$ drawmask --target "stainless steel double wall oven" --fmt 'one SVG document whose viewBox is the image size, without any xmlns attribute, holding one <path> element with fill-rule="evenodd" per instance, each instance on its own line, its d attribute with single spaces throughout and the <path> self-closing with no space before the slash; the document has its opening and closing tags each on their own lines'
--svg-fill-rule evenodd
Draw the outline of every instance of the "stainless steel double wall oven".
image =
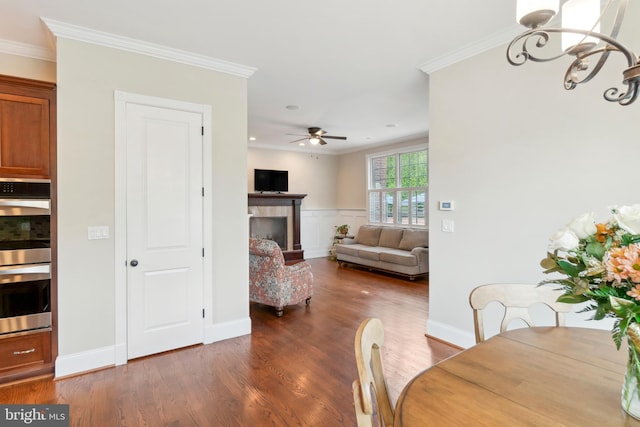
<svg viewBox="0 0 640 427">
<path fill-rule="evenodd" d="M 52 325 L 51 308 L 51 180 L 0 179 L 0 335 L 33 330 L 50 330 Z"/>
</svg>

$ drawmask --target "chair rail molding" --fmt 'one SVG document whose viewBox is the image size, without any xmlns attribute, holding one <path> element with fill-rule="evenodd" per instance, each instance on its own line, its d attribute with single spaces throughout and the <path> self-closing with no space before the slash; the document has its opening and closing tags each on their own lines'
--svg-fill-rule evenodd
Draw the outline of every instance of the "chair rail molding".
<svg viewBox="0 0 640 427">
<path fill-rule="evenodd" d="M 347 224 L 350 226 L 350 230 L 355 231 L 362 225 L 367 224 L 367 212 L 363 209 L 303 209 L 301 212 L 301 241 L 305 251 L 305 258 L 320 258 L 329 256 L 329 251 L 333 244 L 333 239 L 335 235 L 335 227 L 338 225 Z"/>
</svg>

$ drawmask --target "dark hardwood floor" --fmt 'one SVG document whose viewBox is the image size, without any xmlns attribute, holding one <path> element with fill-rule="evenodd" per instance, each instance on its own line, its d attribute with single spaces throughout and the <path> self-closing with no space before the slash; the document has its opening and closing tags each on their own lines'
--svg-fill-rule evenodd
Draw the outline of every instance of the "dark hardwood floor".
<svg viewBox="0 0 640 427">
<path fill-rule="evenodd" d="M 365 317 L 379 317 L 384 324 L 386 340 L 383 350 L 385 372 L 394 404 L 404 386 L 415 374 L 460 350 L 424 337 L 428 312 L 428 286 L 426 278 L 413 281 L 355 268 L 341 268 L 334 262 L 324 259 L 312 259 L 315 294 L 309 306 L 302 304 L 285 308 L 284 316 L 278 319 L 270 307 L 251 303 L 252 334 L 207 345 L 196 346 L 131 361 L 127 364 L 60 380 L 43 379 L 0 387 L 0 403 L 41 404 L 65 403 L 70 405 L 71 426 L 355 426 L 355 419 L 352 400 L 351 384 L 356 375 L 353 344 L 356 329 Z"/>
</svg>

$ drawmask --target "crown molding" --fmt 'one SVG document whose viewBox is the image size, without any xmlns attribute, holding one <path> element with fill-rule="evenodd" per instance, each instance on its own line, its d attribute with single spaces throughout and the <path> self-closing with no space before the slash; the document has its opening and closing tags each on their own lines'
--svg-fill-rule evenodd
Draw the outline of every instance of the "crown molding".
<svg viewBox="0 0 640 427">
<path fill-rule="evenodd" d="M 61 22 L 46 18 L 40 18 L 55 37 L 60 37 L 107 47 L 162 59 L 247 78 L 254 74 L 258 69 L 194 53 L 134 39 Z"/>
<path fill-rule="evenodd" d="M 427 74 L 437 71 L 461 61 L 469 58 L 509 42 L 517 35 L 523 31 L 523 27 L 517 24 L 515 24 L 503 30 L 464 46 L 461 48 L 421 64 L 417 68 Z"/>
<path fill-rule="evenodd" d="M 0 39 L 0 53 L 4 53 L 14 55 L 32 58 L 52 62 L 56 62 L 55 53 L 49 49 L 38 46 L 8 40 Z"/>
</svg>

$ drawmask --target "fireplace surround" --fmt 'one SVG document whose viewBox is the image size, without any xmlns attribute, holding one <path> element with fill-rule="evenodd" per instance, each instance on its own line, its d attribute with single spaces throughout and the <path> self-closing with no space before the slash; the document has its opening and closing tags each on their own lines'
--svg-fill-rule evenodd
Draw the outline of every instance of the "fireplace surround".
<svg viewBox="0 0 640 427">
<path fill-rule="evenodd" d="M 260 216 L 255 216 L 250 218 L 250 236 L 254 238 L 271 240 L 277 243 L 282 250 L 286 250 L 288 245 L 287 232 L 288 217 L 284 216 L 280 217 Z"/>
<path fill-rule="evenodd" d="M 255 227 L 255 220 L 261 218 L 286 218 L 286 227 L 284 240 L 277 242 L 281 247 L 286 262 L 296 262 L 304 260 L 304 252 L 300 240 L 300 209 L 302 200 L 307 194 L 265 193 L 248 193 L 248 207 L 249 213 L 254 224 L 250 229 L 251 237 L 265 238 L 265 235 L 276 235 L 263 227 L 270 222 L 277 227 L 281 220 L 268 220 L 258 228 Z"/>
</svg>

